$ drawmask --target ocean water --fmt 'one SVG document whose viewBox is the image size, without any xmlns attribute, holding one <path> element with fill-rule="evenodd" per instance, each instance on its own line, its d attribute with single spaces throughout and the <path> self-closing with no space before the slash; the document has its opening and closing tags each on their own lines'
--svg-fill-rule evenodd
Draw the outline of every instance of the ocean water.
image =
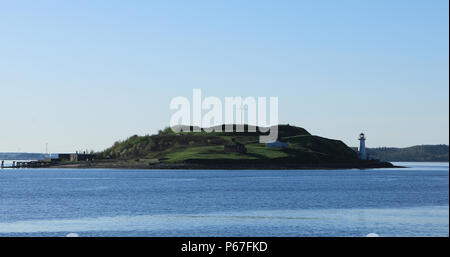
<svg viewBox="0 0 450 257">
<path fill-rule="evenodd" d="M 0 169 L 0 236 L 64 236 L 73 233 L 83 236 L 364 236 L 373 233 L 383 236 L 449 236 L 449 163 L 396 163 L 410 168 L 403 169 L 339 170 L 159 170 L 132 170 L 34 169 Z"/>
</svg>

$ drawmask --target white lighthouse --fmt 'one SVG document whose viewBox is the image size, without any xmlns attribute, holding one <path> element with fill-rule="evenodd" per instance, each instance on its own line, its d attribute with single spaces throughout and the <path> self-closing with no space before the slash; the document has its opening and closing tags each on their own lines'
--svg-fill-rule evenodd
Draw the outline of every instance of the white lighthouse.
<svg viewBox="0 0 450 257">
<path fill-rule="evenodd" d="M 367 159 L 367 155 L 365 147 L 365 142 L 366 138 L 364 134 L 365 133 L 361 133 L 359 136 L 360 145 L 358 154 L 360 159 L 365 160 Z"/>
</svg>

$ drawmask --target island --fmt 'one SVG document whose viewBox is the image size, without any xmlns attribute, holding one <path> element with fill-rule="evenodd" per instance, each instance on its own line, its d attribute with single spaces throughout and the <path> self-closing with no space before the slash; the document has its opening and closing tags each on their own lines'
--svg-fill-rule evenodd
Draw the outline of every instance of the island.
<svg viewBox="0 0 450 257">
<path fill-rule="evenodd" d="M 393 164 L 374 159 L 364 160 L 360 159 L 355 151 L 340 140 L 329 139 L 311 134 L 303 128 L 289 125 L 278 125 L 278 140 L 270 143 L 260 143 L 259 138 L 261 134 L 259 128 L 254 132 L 250 132 L 249 126 L 245 125 L 245 132 L 237 132 L 234 124 L 231 132 L 209 132 L 204 129 L 199 129 L 200 132 L 181 132 L 175 133 L 170 127 L 160 131 L 156 134 L 143 136 L 133 135 L 125 140 L 116 142 L 110 147 L 101 152 L 93 153 L 59 154 L 58 158 L 45 161 L 31 166 L 61 168 L 107 168 L 130 169 L 341 169 L 394 168 Z M 221 127 L 225 130 L 225 125 Z"/>
</svg>

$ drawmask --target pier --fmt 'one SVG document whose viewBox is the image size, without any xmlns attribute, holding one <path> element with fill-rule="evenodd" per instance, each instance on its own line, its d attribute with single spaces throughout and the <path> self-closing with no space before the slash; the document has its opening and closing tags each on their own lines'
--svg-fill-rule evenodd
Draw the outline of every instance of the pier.
<svg viewBox="0 0 450 257">
<path fill-rule="evenodd" d="M 28 168 L 35 168 L 46 167 L 50 166 L 52 162 L 50 161 L 44 160 L 41 160 L 37 161 L 14 161 L 13 160 L 12 165 L 6 166 L 3 160 L 1 163 L 0 169 L 9 169 Z"/>
<path fill-rule="evenodd" d="M 50 157 L 45 159 L 28 161 L 16 161 L 10 160 L 7 166 L 4 159 L 3 161 L 2 159 L 0 169 L 7 169 L 30 168 L 40 168 L 49 167 L 54 164 L 62 162 L 83 162 L 90 161 L 94 160 L 95 154 L 89 154 L 86 152 L 79 153 L 77 152 L 75 153 L 59 153 L 57 158 L 52 158 Z"/>
</svg>

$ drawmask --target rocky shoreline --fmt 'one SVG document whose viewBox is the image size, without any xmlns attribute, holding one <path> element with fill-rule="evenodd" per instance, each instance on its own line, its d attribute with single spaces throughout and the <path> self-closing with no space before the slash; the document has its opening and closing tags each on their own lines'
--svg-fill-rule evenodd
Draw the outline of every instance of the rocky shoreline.
<svg viewBox="0 0 450 257">
<path fill-rule="evenodd" d="M 255 163 L 219 163 L 221 162 L 204 164 L 196 163 L 157 163 L 153 164 L 143 163 L 123 163 L 111 161 L 85 161 L 87 162 L 67 163 L 61 163 L 48 166 L 48 168 L 69 168 L 92 169 L 142 169 L 146 170 L 163 169 L 210 170 L 308 170 L 331 169 L 364 169 L 387 168 L 405 168 L 400 166 L 396 166 L 391 163 L 387 162 L 370 161 L 353 163 L 311 163 L 307 164 L 291 163 L 278 164 L 262 163 L 261 164 Z"/>
</svg>

